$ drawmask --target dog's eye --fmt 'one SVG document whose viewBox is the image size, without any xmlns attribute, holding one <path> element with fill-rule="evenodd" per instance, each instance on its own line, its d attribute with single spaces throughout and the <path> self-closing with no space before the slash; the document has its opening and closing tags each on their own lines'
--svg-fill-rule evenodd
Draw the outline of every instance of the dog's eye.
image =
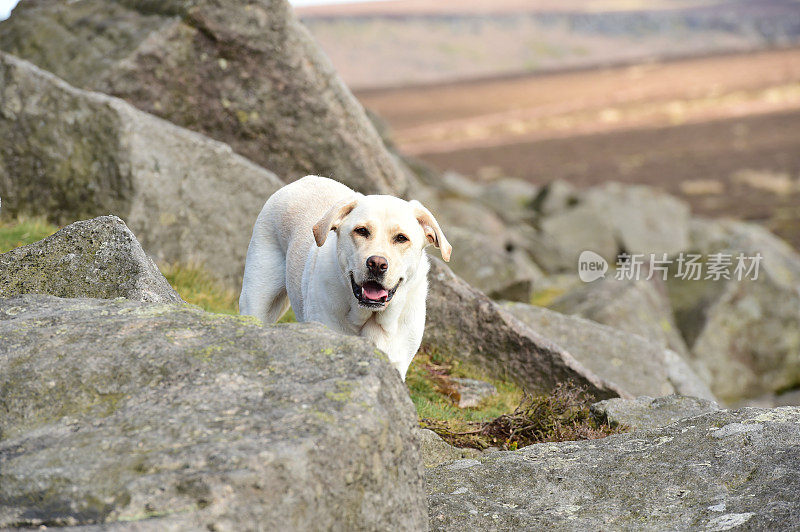
<svg viewBox="0 0 800 532">
<path fill-rule="evenodd" d="M 403 234 L 399 234 L 397 235 L 396 235 L 394 240 L 398 243 L 403 243 L 408 241 L 409 240 L 407 236 Z"/>
<path fill-rule="evenodd" d="M 355 231 L 353 232 L 360 236 L 365 237 L 369 237 L 370 233 L 368 229 L 364 227 L 359 227 L 353 230 Z"/>
</svg>

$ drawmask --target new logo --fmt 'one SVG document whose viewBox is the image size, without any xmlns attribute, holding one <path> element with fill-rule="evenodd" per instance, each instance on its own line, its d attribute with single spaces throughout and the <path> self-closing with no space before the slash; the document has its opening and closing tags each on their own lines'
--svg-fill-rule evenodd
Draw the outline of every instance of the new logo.
<svg viewBox="0 0 800 532">
<path fill-rule="evenodd" d="M 578 261 L 578 270 L 579 278 L 584 282 L 588 283 L 604 277 L 609 267 L 608 263 L 601 255 L 589 250 L 585 250 L 580 255 Z"/>
</svg>

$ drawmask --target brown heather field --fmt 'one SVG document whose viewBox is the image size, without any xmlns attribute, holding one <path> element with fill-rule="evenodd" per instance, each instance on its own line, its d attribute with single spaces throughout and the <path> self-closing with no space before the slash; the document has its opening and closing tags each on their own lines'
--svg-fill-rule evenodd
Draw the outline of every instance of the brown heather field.
<svg viewBox="0 0 800 532">
<path fill-rule="evenodd" d="M 698 214 L 727 215 L 762 222 L 800 249 L 800 48 L 795 48 L 630 66 L 395 89 L 356 92 L 363 104 L 387 120 L 400 150 L 443 169 L 453 169 L 484 180 L 507 174 L 540 183 L 562 178 L 581 187 L 612 180 L 656 186 L 687 199 Z"/>
<path fill-rule="evenodd" d="M 560 71 L 663 60 L 760 50 L 800 45 L 800 0 L 436 0 L 393 0 L 297 8 L 297 12 L 351 88 L 361 90 Z"/>
<path fill-rule="evenodd" d="M 461 13 L 481 14 L 562 11 L 585 12 L 610 12 L 614 11 L 676 9 L 720 4 L 720 0 L 594 0 L 590 2 L 583 0 L 448 0 L 389 0 L 387 1 L 306 6 L 296 8 L 297 14 L 304 18 L 314 18 L 319 17 L 334 18 L 379 16 L 435 15 Z"/>
</svg>

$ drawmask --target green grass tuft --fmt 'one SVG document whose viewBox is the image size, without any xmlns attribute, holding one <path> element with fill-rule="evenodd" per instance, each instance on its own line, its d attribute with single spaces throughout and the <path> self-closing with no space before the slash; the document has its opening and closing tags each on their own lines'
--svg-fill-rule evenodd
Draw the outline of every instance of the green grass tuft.
<svg viewBox="0 0 800 532">
<path fill-rule="evenodd" d="M 238 314 L 238 294 L 219 283 L 201 267 L 181 264 L 170 264 L 160 266 L 161 271 L 173 287 L 185 301 L 198 306 L 209 312 L 228 314 Z M 4 253 L 18 247 L 36 242 L 56 232 L 60 228 L 49 223 L 43 217 L 32 217 L 20 216 L 15 219 L 0 222 L 0 253 Z M 296 321 L 291 309 L 281 318 L 280 323 Z"/>
<path fill-rule="evenodd" d="M 36 242 L 56 232 L 60 228 L 49 223 L 42 217 L 27 217 L 21 216 L 16 219 L 9 221 L 0 222 L 0 253 L 5 253 L 15 248 Z"/>
<path fill-rule="evenodd" d="M 521 388 L 510 382 L 486 378 L 485 374 L 478 369 L 459 361 L 447 359 L 437 352 L 421 350 L 416 356 L 409 369 L 406 380 L 407 387 L 421 419 L 432 419 L 448 421 L 466 422 L 490 420 L 513 410 L 524 393 Z M 457 406 L 456 390 L 450 382 L 448 377 L 461 377 L 487 381 L 494 385 L 498 391 L 496 395 L 485 398 L 477 408 L 462 409 Z"/>
<path fill-rule="evenodd" d="M 290 307 L 289 310 L 279 319 L 277 323 L 294 323 L 297 321 L 294 313 L 292 309 Z"/>
<path fill-rule="evenodd" d="M 238 294 L 223 286 L 200 267 L 196 266 L 179 264 L 161 265 L 161 271 L 172 286 L 181 296 L 187 302 L 198 306 L 209 312 L 225 314 L 238 314 Z"/>
<path fill-rule="evenodd" d="M 535 292 L 532 296 L 529 302 L 532 305 L 542 307 L 548 307 L 557 299 L 565 293 L 565 289 L 554 287 L 552 288 L 548 288 Z"/>
</svg>

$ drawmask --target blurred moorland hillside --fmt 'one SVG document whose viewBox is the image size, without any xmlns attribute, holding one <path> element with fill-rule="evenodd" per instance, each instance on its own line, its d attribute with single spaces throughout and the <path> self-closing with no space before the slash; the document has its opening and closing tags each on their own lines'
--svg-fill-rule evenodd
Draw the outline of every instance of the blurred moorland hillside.
<svg viewBox="0 0 800 532">
<path fill-rule="evenodd" d="M 445 170 L 451 169 L 483 181 L 512 175 L 539 184 L 561 179 L 583 188 L 611 180 L 655 186 L 686 199 L 697 213 L 712 216 L 734 216 L 762 223 L 798 247 L 800 243 L 800 52 L 800 2 L 793 0 L 572 1 L 432 2 L 401 0 L 298 8 L 298 13 L 363 104 L 386 121 L 400 150 Z"/>
</svg>

